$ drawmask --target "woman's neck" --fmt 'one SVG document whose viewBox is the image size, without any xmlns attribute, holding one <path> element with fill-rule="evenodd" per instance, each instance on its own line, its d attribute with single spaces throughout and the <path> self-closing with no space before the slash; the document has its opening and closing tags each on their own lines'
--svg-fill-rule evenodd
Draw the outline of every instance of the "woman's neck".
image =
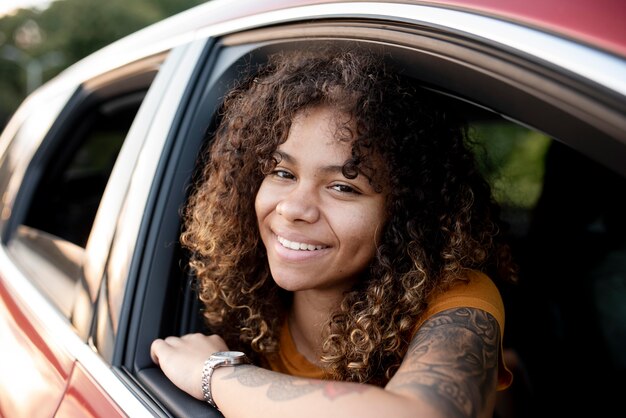
<svg viewBox="0 0 626 418">
<path fill-rule="evenodd" d="M 331 312 L 335 309 L 339 302 L 338 298 L 329 296 L 320 292 L 312 291 L 294 292 L 293 304 L 289 313 L 288 324 L 293 341 L 299 353 L 309 360 L 312 364 L 319 364 L 322 342 L 322 334 L 323 326 L 327 321 Z"/>
</svg>

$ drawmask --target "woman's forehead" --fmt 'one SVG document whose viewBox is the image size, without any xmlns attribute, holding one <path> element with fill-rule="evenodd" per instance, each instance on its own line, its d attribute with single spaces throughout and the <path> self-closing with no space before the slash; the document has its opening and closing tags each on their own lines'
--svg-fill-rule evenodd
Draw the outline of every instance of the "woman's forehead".
<svg viewBox="0 0 626 418">
<path fill-rule="evenodd" d="M 292 157 L 305 157 L 309 159 L 320 158 L 331 160 L 337 163 L 342 163 L 350 158 L 352 153 L 353 131 L 346 123 L 347 117 L 338 114 L 333 108 L 318 106 L 298 113 L 294 119 L 289 131 L 286 141 L 277 147 L 277 151 Z"/>
</svg>

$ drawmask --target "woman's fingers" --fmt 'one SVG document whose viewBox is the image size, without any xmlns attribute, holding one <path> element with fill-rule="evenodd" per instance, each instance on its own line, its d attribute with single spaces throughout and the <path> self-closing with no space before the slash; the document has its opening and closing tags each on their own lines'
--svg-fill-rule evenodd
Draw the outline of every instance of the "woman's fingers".
<svg viewBox="0 0 626 418">
<path fill-rule="evenodd" d="M 185 335 L 181 337 L 171 336 L 153 341 L 150 348 L 150 354 L 152 359 L 163 371 L 168 378 L 177 386 L 198 399 L 202 399 L 201 386 L 201 375 L 204 362 L 210 355 L 218 351 L 228 350 L 227 346 L 221 337 L 217 335 L 208 336 L 198 333 Z"/>
</svg>

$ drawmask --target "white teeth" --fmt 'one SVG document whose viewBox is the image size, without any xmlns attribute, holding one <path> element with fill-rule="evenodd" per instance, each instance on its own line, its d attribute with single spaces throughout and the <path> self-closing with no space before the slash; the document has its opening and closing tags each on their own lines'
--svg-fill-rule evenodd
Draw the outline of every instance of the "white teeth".
<svg viewBox="0 0 626 418">
<path fill-rule="evenodd" d="M 315 245 L 303 243 L 293 242 L 281 237 L 278 237 L 278 241 L 282 244 L 281 245 L 289 249 L 301 251 L 300 250 L 310 251 L 321 250 L 327 247 L 323 245 Z"/>
</svg>

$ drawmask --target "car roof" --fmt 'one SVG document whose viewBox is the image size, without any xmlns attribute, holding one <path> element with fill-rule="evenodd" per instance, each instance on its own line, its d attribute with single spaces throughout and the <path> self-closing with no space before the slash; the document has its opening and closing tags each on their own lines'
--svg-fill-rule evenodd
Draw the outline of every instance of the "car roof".
<svg viewBox="0 0 626 418">
<path fill-rule="evenodd" d="M 429 0 L 424 1 L 396 0 L 387 1 L 325 0 L 212 0 L 160 21 L 112 43 L 70 67 L 65 73 L 73 73 L 73 78 L 85 80 L 97 74 L 143 57 L 158 53 L 201 37 L 216 34 L 224 34 L 242 29 L 263 26 L 269 23 L 287 23 L 305 16 L 309 19 L 352 16 L 358 18 L 360 11 L 368 10 L 368 16 L 372 16 L 371 11 L 377 9 L 384 20 L 387 5 L 420 5 L 423 12 L 447 9 L 495 18 L 513 23 L 518 23 L 580 42 L 605 51 L 623 60 L 626 56 L 626 41 L 625 30 L 626 12 L 621 0 L 526 0 Z M 406 16 L 413 21 L 420 16 Z"/>
<path fill-rule="evenodd" d="M 439 1 L 420 1 L 415 3 L 444 5 L 465 10 L 470 10 L 534 26 L 540 29 L 577 40 L 626 58 L 626 3 L 622 0 L 475 0 L 443 0 Z"/>
<path fill-rule="evenodd" d="M 534 26 L 539 29 L 575 39 L 612 53 L 626 57 L 626 3 L 622 0 L 453 0 L 394 0 L 386 3 L 401 3 L 427 5 L 446 7 L 477 13 Z M 225 19 L 241 16 L 247 16 L 278 9 L 328 3 L 356 3 L 353 8 L 358 11 L 358 3 L 376 3 L 381 1 L 371 0 L 255 0 L 212 0 L 193 9 L 197 14 L 203 8 L 211 8 L 221 3 L 230 4 L 219 13 Z"/>
<path fill-rule="evenodd" d="M 482 14 L 532 26 L 550 32 L 575 39 L 618 55 L 626 56 L 626 3 L 622 0 L 453 0 L 422 0 L 418 1 L 404 0 L 390 2 L 447 7 Z M 292 7 L 329 3 L 356 3 L 353 8 L 358 11 L 358 3 L 376 3 L 376 0 L 266 0 L 262 1 L 254 0 L 212 0 L 193 9 L 195 13 L 201 13 L 201 8 L 210 9 L 228 1 L 229 5 L 219 13 L 225 19 L 241 16 L 248 16 L 268 11 Z"/>
</svg>

